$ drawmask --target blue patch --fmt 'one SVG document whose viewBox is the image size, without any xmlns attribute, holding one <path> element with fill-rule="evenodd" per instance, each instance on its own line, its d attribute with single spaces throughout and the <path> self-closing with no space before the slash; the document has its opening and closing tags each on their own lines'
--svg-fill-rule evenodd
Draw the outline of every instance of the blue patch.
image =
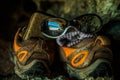
<svg viewBox="0 0 120 80">
<path fill-rule="evenodd" d="M 52 30 L 58 30 L 60 27 L 60 25 L 56 22 L 48 22 L 49 29 Z"/>
<path fill-rule="evenodd" d="M 120 31 L 120 24 L 117 24 L 113 26 L 109 32 L 110 34 L 119 35 Z"/>
</svg>

